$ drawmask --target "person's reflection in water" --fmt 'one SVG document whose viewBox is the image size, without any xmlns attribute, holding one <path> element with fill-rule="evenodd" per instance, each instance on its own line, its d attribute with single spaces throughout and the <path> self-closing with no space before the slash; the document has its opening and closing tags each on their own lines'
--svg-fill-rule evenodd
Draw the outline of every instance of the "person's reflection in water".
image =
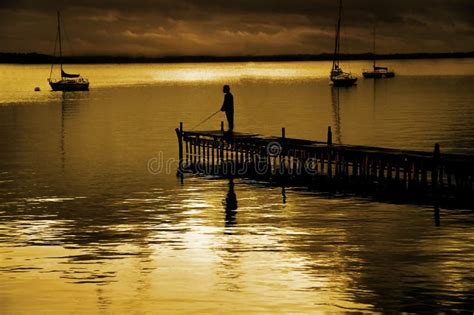
<svg viewBox="0 0 474 315">
<path fill-rule="evenodd" d="M 236 224 L 236 217 L 238 205 L 237 199 L 234 188 L 234 183 L 233 178 L 230 178 L 229 181 L 228 192 L 226 196 L 224 204 L 225 206 L 225 225 L 226 227 L 230 227 Z"/>
</svg>

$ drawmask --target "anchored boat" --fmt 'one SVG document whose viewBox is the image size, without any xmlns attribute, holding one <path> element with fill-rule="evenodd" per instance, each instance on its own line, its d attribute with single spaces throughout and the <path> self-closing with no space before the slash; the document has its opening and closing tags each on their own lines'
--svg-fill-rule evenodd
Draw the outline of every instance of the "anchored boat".
<svg viewBox="0 0 474 315">
<path fill-rule="evenodd" d="M 336 29 L 335 47 L 332 67 L 330 75 L 330 78 L 334 86 L 351 86 L 355 84 L 357 80 L 357 78 L 351 74 L 343 71 L 339 64 L 340 60 L 340 30 L 341 24 L 342 4 L 342 0 L 339 0 L 339 12 L 338 21 Z"/>
<path fill-rule="evenodd" d="M 78 74 L 73 74 L 67 73 L 63 70 L 62 57 L 62 49 L 61 28 L 61 24 L 60 13 L 58 10 L 57 16 L 57 20 L 58 24 L 57 29 L 57 35 L 56 39 L 55 46 L 54 56 L 56 56 L 56 45 L 59 41 L 59 56 L 57 62 L 60 66 L 61 79 L 54 79 L 52 78 L 54 66 L 54 61 L 51 66 L 50 76 L 48 81 L 53 91 L 87 91 L 89 88 L 89 81 Z"/>
<path fill-rule="evenodd" d="M 391 78 L 395 76 L 395 72 L 387 67 L 378 66 L 376 65 L 375 44 L 375 25 L 374 23 L 373 38 L 373 66 L 372 70 L 364 70 L 363 73 L 364 78 Z"/>
<path fill-rule="evenodd" d="M 364 79 L 365 78 L 391 78 L 395 76 L 395 72 L 386 67 L 381 67 L 374 64 L 373 66 L 373 70 L 367 70 L 363 72 Z"/>
</svg>

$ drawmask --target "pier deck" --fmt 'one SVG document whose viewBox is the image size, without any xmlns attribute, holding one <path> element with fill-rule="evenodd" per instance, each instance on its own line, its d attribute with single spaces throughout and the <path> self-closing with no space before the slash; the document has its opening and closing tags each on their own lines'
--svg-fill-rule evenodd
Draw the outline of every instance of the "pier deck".
<svg viewBox="0 0 474 315">
<path fill-rule="evenodd" d="M 265 136 L 254 134 L 234 132 L 231 136 L 221 130 L 201 131 L 184 131 L 181 124 L 176 130 L 179 147 L 179 175 L 186 171 L 219 176 L 239 176 L 274 182 L 280 182 L 290 185 L 302 185 L 327 190 L 348 191 L 366 195 L 381 195 L 389 197 L 425 201 L 448 202 L 465 207 L 474 208 L 473 188 L 474 170 L 474 155 L 441 154 L 439 145 L 435 143 L 433 152 L 413 151 L 364 146 L 333 144 L 331 128 L 329 126 L 327 141 L 316 141 L 301 139 L 287 138 L 283 127 L 281 136 Z"/>
</svg>

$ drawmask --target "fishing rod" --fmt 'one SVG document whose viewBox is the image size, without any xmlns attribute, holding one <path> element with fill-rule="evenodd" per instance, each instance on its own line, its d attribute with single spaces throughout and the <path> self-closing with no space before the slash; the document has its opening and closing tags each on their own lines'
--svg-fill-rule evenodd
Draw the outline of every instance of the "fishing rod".
<svg viewBox="0 0 474 315">
<path fill-rule="evenodd" d="M 220 112 L 222 110 L 217 110 L 216 112 L 211 115 L 195 126 L 190 130 L 192 131 L 210 119 Z"/>
</svg>

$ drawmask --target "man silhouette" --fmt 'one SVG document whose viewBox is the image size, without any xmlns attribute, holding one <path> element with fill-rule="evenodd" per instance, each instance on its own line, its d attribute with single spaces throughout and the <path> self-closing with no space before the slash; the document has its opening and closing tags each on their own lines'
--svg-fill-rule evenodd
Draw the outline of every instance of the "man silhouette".
<svg viewBox="0 0 474 315">
<path fill-rule="evenodd" d="M 220 111 L 225 111 L 228 124 L 228 131 L 230 134 L 233 130 L 234 126 L 234 105 L 233 96 L 230 92 L 230 88 L 229 85 L 224 85 L 223 88 L 223 93 L 225 93 L 224 101 Z"/>
</svg>

